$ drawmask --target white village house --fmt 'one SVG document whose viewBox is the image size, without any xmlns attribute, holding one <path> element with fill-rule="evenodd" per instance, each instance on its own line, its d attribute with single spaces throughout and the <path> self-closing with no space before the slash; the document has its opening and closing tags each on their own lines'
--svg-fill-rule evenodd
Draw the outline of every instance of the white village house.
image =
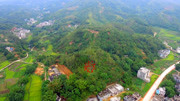
<svg viewBox="0 0 180 101">
<path fill-rule="evenodd" d="M 145 81 L 146 82 L 150 82 L 150 77 L 149 76 L 150 70 L 144 67 L 141 67 L 138 71 L 137 77 Z"/>
</svg>

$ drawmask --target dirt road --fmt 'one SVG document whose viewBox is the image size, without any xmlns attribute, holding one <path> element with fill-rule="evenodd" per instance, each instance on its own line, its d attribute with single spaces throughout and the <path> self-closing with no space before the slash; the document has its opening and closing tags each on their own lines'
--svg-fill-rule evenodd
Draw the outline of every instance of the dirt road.
<svg viewBox="0 0 180 101">
<path fill-rule="evenodd" d="M 19 62 L 28 63 L 23 61 L 23 60 L 27 58 L 28 58 L 28 52 L 26 56 L 26 57 L 23 58 L 18 60 L 14 61 L 5 67 L 0 70 L 0 72 L 7 68 L 13 64 L 17 62 Z"/>
</svg>

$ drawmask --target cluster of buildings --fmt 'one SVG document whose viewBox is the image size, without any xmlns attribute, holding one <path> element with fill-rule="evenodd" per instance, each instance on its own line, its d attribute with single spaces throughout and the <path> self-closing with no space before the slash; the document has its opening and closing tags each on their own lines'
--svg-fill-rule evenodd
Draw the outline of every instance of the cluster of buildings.
<svg viewBox="0 0 180 101">
<path fill-rule="evenodd" d="M 100 101 L 104 101 L 103 100 L 108 98 L 109 97 L 114 96 L 118 94 L 123 91 L 124 91 L 124 89 L 121 85 L 117 84 L 113 84 L 113 85 L 108 86 L 105 90 L 101 91 L 97 96 Z"/>
<path fill-rule="evenodd" d="M 20 38 L 18 39 L 21 39 L 26 38 L 26 34 L 31 32 L 30 31 L 30 30 L 25 29 L 21 28 L 17 28 L 15 27 L 10 31 L 13 33 L 18 37 Z"/>
<path fill-rule="evenodd" d="M 33 18 L 29 18 L 31 19 L 27 21 L 27 25 L 32 25 L 36 23 L 38 21 Z"/>
<path fill-rule="evenodd" d="M 149 77 L 150 70 L 144 67 L 141 67 L 138 71 L 137 77 L 145 81 L 146 82 L 150 82 L 150 75 Z"/>
<path fill-rule="evenodd" d="M 46 26 L 50 26 L 53 25 L 55 21 L 49 20 L 50 21 L 46 21 L 41 23 L 37 25 L 35 26 L 39 28 Z"/>
<path fill-rule="evenodd" d="M 48 79 L 50 81 L 51 81 L 56 77 L 60 75 L 61 75 L 61 74 L 57 68 L 55 67 L 57 66 L 51 66 L 48 71 L 49 76 Z"/>
<path fill-rule="evenodd" d="M 122 98 L 118 97 L 115 96 L 124 91 L 124 89 L 121 85 L 116 83 L 117 84 L 114 84 L 107 86 L 105 90 L 101 91 L 97 96 L 96 98 L 96 96 L 88 98 L 87 101 L 104 101 L 104 100 L 109 98 L 110 101 L 120 101 L 121 99 Z"/>
<path fill-rule="evenodd" d="M 160 50 L 158 53 L 161 58 L 165 58 L 170 54 L 170 50 L 168 49 L 164 49 L 166 50 Z"/>
<path fill-rule="evenodd" d="M 160 88 L 156 90 L 156 95 L 154 96 L 153 97 L 151 101 L 180 101 L 180 96 L 175 95 L 175 96 L 171 98 L 165 97 L 166 91 L 165 87 L 160 87 Z"/>
<path fill-rule="evenodd" d="M 10 52 L 12 52 L 16 49 L 13 47 L 6 47 L 5 49 L 9 51 Z"/>
<path fill-rule="evenodd" d="M 156 95 L 154 96 L 153 97 L 151 101 L 180 101 L 180 95 L 178 96 L 179 95 L 175 95 L 175 96 L 171 98 L 165 97 L 166 91 L 165 87 L 160 87 L 160 88 L 156 90 Z M 180 93 L 180 76 L 177 74 L 173 74 L 173 77 L 176 82 L 176 83 L 175 87 L 178 92 Z"/>
<path fill-rule="evenodd" d="M 141 95 L 140 94 L 136 92 L 137 93 L 135 93 L 131 95 L 125 96 L 123 100 L 126 101 L 139 101 L 141 99 Z"/>
</svg>

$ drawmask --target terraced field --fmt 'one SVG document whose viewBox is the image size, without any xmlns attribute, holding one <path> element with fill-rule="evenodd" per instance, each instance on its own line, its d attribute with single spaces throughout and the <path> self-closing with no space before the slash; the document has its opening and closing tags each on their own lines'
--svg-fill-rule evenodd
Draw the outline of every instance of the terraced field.
<svg viewBox="0 0 180 101">
<path fill-rule="evenodd" d="M 25 95 L 24 100 L 27 101 L 27 100 L 32 101 L 41 101 L 41 91 L 42 81 L 40 77 L 36 75 L 32 75 L 30 78 L 30 82 L 27 84 L 25 89 L 26 91 L 25 90 Z"/>
<path fill-rule="evenodd" d="M 174 48 L 172 49 L 176 49 L 179 45 L 180 47 L 180 42 L 179 44 L 180 38 L 180 33 L 178 32 L 165 29 L 161 28 L 154 28 L 159 31 L 158 32 L 157 37 L 161 39 L 163 41 L 169 42 L 167 43 L 172 47 Z"/>
<path fill-rule="evenodd" d="M 5 61 L 1 63 L 0 64 L 0 69 L 1 69 L 10 64 L 9 61 Z"/>
</svg>

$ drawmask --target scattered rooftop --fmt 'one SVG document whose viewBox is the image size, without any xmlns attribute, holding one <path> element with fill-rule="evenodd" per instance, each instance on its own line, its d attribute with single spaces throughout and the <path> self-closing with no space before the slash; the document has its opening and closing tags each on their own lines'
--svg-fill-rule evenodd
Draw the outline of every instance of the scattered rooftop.
<svg viewBox="0 0 180 101">
<path fill-rule="evenodd" d="M 164 49 L 166 50 L 160 50 L 158 53 L 161 58 L 165 58 L 170 54 L 170 50 L 168 49 Z"/>
</svg>

